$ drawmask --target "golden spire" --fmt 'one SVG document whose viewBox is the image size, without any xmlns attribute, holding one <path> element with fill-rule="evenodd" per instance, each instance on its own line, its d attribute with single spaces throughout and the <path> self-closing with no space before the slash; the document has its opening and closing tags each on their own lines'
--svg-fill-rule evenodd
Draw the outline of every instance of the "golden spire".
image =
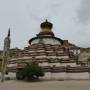
<svg viewBox="0 0 90 90">
<path fill-rule="evenodd" d="M 53 26 L 53 24 L 49 22 L 48 21 L 46 18 L 45 22 L 41 23 L 40 28 L 41 26 L 41 32 L 51 32 L 51 30 Z"/>
</svg>

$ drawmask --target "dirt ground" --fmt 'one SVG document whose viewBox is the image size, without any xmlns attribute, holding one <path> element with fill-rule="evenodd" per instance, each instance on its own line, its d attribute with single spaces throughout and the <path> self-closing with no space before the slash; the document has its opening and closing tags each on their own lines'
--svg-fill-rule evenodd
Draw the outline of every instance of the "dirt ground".
<svg viewBox="0 0 90 90">
<path fill-rule="evenodd" d="M 0 82 L 0 90 L 90 90 L 90 81 L 88 80 L 84 80 L 76 81 L 75 80 L 67 81 L 69 80 L 65 81 L 48 81 L 34 82 L 24 82 L 13 80 L 9 80 L 11 81 L 6 81 L 3 83 Z"/>
</svg>

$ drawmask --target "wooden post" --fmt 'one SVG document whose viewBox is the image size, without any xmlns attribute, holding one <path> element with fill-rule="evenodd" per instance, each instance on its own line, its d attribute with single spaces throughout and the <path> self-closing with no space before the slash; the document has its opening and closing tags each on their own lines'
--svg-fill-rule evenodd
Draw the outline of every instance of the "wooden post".
<svg viewBox="0 0 90 90">
<path fill-rule="evenodd" d="M 7 61 L 7 56 L 3 56 L 2 64 L 1 69 L 1 82 L 3 82 L 5 78 L 4 77 L 5 73 L 6 73 Z"/>
<path fill-rule="evenodd" d="M 3 56 L 2 60 L 1 71 L 1 82 L 4 82 L 5 78 L 6 71 L 8 59 L 9 55 L 10 43 L 10 29 L 9 27 L 8 36 L 5 38 L 4 43 Z"/>
</svg>

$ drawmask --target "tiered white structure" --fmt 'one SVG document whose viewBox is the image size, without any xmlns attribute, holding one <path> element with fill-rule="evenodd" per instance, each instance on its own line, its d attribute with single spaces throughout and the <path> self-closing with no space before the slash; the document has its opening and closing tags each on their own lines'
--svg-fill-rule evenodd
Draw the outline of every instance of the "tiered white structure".
<svg viewBox="0 0 90 90">
<path fill-rule="evenodd" d="M 40 67 L 41 66 L 44 69 L 45 73 L 44 79 L 59 79 L 57 80 L 62 79 L 89 79 L 89 76 L 90 68 L 85 66 L 82 67 L 80 63 L 79 61 L 78 63 L 78 59 L 77 54 L 81 52 L 80 51 L 79 48 L 74 45 L 71 44 L 66 41 L 68 40 L 63 40 L 59 38 L 55 37 L 54 33 L 52 31 L 53 24 L 49 22 L 46 20 L 45 22 L 41 23 L 41 32 L 35 37 L 30 39 L 29 42 L 30 45 L 29 46 L 24 48 L 24 50 L 20 50 L 18 49 L 13 53 L 16 53 L 16 56 L 12 58 L 13 59 L 9 61 L 8 67 L 9 71 L 15 71 L 16 69 L 23 68 L 24 64 L 25 66 L 26 61 L 27 63 L 34 62 L 38 63 Z M 75 52 L 77 53 L 74 53 Z"/>
</svg>

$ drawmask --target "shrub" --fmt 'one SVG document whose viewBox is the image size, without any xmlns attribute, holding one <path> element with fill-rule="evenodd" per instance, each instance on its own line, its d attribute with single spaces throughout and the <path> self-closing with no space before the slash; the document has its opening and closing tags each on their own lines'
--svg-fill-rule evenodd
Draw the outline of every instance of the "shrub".
<svg viewBox="0 0 90 90">
<path fill-rule="evenodd" d="M 45 75 L 44 74 L 43 69 L 39 66 L 38 65 L 38 64 L 31 63 L 29 64 L 28 64 L 22 69 L 17 72 L 16 77 L 18 80 L 23 80 L 23 79 L 31 81 L 32 80 L 38 80 L 41 75 L 41 77 Z"/>
</svg>

